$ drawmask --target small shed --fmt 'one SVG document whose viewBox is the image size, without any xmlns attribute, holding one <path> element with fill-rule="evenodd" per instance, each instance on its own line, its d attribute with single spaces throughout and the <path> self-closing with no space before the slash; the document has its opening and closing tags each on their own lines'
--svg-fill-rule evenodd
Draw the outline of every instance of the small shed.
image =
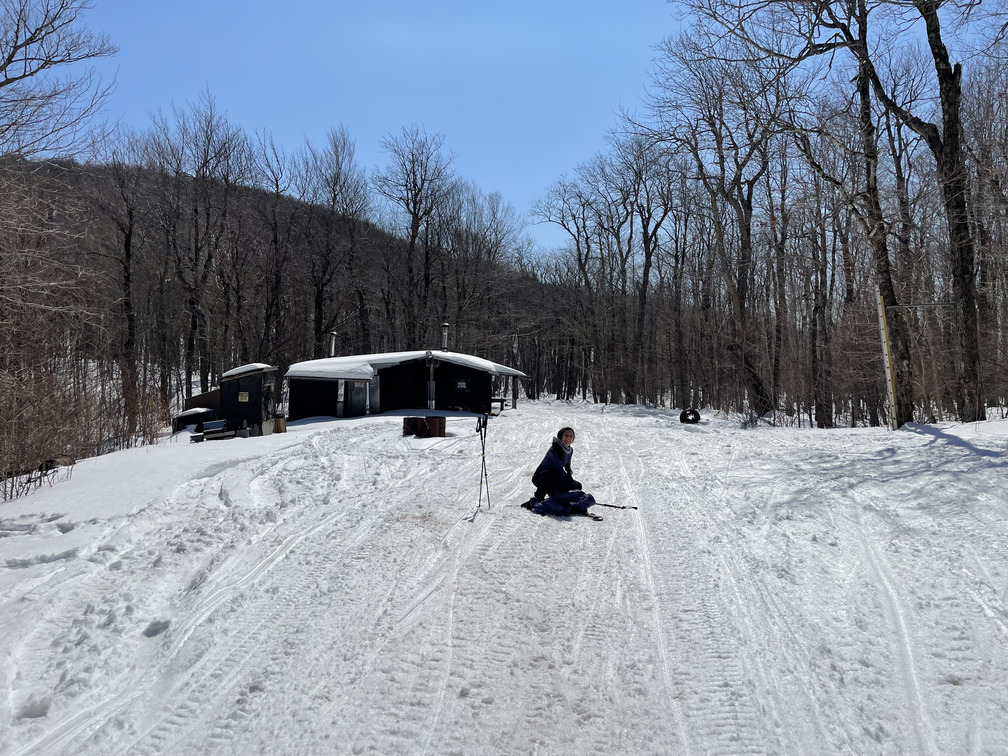
<svg viewBox="0 0 1008 756">
<path fill-rule="evenodd" d="M 172 417 L 172 432 L 176 433 L 192 425 L 198 432 L 202 431 L 203 423 L 216 420 L 220 416 L 220 388 L 215 388 L 210 391 L 192 396 L 184 401 L 182 412 Z"/>
<path fill-rule="evenodd" d="M 184 400 L 183 410 L 187 411 L 195 409 L 201 409 L 213 413 L 215 417 L 220 415 L 220 388 L 215 388 L 205 393 L 198 394 Z"/>
<path fill-rule="evenodd" d="M 293 420 L 316 416 L 350 417 L 396 410 L 454 410 L 488 414 L 494 401 L 494 381 L 505 395 L 509 378 L 511 382 L 512 404 L 517 400 L 517 379 L 527 377 L 520 371 L 476 356 L 444 351 L 422 350 L 417 351 L 335 357 L 301 362 L 291 366 L 286 375 L 288 383 L 288 419 Z"/>
<path fill-rule="evenodd" d="M 189 426 L 195 426 L 197 430 L 201 429 L 204 422 L 211 421 L 216 419 L 216 412 L 211 408 L 194 406 L 187 409 L 172 418 L 172 432 L 176 433 L 184 429 Z"/>
<path fill-rule="evenodd" d="M 219 418 L 225 419 L 229 430 L 248 428 L 252 435 L 268 435 L 275 431 L 274 419 L 276 408 L 275 397 L 276 367 L 262 363 L 250 363 L 225 372 L 220 378 L 220 407 Z"/>
</svg>

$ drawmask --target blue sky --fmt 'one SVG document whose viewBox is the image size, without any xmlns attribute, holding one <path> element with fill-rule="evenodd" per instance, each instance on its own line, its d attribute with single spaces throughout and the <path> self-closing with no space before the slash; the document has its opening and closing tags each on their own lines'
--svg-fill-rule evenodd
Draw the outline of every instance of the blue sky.
<svg viewBox="0 0 1008 756">
<path fill-rule="evenodd" d="M 360 163 L 368 172 L 387 163 L 379 140 L 412 124 L 444 135 L 446 148 L 455 154 L 455 174 L 476 183 L 485 192 L 497 191 L 522 214 L 556 179 L 604 148 L 604 133 L 615 124 L 618 110 L 638 107 L 649 80 L 655 45 L 674 31 L 674 8 L 664 0 L 587 0 L 433 1 L 360 0 L 356 2 L 183 0 L 168 3 L 127 0 L 96 0 L 84 20 L 94 31 L 106 33 L 121 51 L 97 66 L 104 76 L 115 76 L 118 84 L 107 114 L 143 131 L 157 112 L 188 105 L 207 90 L 227 116 L 250 132 L 268 129 L 281 144 L 293 149 L 308 139 L 321 144 L 329 130 L 342 122 L 354 138 Z M 539 226 L 527 230 L 542 247 L 550 247 L 564 241 L 560 231 Z"/>
</svg>

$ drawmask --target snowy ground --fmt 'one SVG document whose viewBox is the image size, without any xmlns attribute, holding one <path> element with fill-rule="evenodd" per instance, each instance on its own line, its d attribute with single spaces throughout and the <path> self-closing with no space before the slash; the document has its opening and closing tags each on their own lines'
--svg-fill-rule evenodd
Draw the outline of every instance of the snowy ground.
<svg viewBox="0 0 1008 756">
<path fill-rule="evenodd" d="M 449 418 L 446 439 L 403 438 L 397 416 L 303 424 L 280 436 L 191 444 L 181 441 L 80 462 L 68 481 L 0 508 L 0 754 L 399 753 L 459 754 L 1008 753 L 1008 506 L 1005 502 L 1008 422 L 828 431 L 741 427 L 728 419 L 683 426 L 674 412 L 543 402 L 526 404 L 490 420 L 486 455 L 492 507 L 479 509 L 481 452 L 474 418 Z M 605 520 L 543 518 L 518 506 L 531 492 L 530 477 L 557 427 L 576 427 L 574 473 L 600 501 L 640 508 L 597 510 Z"/>
</svg>

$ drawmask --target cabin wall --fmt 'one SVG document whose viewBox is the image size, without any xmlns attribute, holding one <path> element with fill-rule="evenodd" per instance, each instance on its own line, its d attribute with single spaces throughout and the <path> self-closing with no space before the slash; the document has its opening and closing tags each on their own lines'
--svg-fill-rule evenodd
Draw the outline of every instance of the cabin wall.
<svg viewBox="0 0 1008 756">
<path fill-rule="evenodd" d="M 418 360 L 403 363 L 379 370 L 381 389 L 381 411 L 388 411 L 405 409 L 412 410 L 423 410 L 427 408 L 427 386 L 429 378 L 429 367 L 426 362 Z"/>
<path fill-rule="evenodd" d="M 491 412 L 492 384 L 492 377 L 489 373 L 451 363 L 441 363 L 435 370 L 435 405 L 438 410 L 456 410 L 487 414 Z"/>
<path fill-rule="evenodd" d="M 334 379 L 302 378 L 292 377 L 288 379 L 288 421 L 294 421 L 310 417 L 322 416 L 337 417 L 342 416 L 342 405 L 339 388 L 339 381 Z"/>
<path fill-rule="evenodd" d="M 227 420 L 229 428 L 248 427 L 260 426 L 265 420 L 272 420 L 274 409 L 274 389 L 275 373 L 255 373 L 222 380 L 220 386 L 220 416 Z"/>
</svg>

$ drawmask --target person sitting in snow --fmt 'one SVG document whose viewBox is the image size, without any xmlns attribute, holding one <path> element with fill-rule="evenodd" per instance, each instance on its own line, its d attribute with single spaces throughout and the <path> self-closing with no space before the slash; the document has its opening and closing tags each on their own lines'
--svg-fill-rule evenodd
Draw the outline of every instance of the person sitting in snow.
<svg viewBox="0 0 1008 756">
<path fill-rule="evenodd" d="M 558 494 L 574 490 L 578 491 L 582 490 L 582 484 L 573 478 L 571 469 L 572 451 L 571 446 L 575 438 L 575 431 L 569 427 L 562 427 L 552 441 L 551 446 L 533 475 L 532 481 L 536 488 L 534 496 L 525 506 L 530 509 L 537 502 Z"/>
</svg>

